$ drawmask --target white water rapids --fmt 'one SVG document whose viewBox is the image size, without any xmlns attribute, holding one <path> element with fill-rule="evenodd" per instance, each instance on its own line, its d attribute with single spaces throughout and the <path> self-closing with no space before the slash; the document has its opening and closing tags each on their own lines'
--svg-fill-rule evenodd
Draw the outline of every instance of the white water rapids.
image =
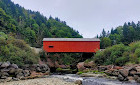
<svg viewBox="0 0 140 85">
<path fill-rule="evenodd" d="M 77 80 L 81 80 L 82 81 L 82 85 L 140 85 L 140 84 L 137 83 L 133 81 L 134 82 L 121 82 L 117 80 L 113 80 L 104 78 L 90 77 L 81 77 L 75 74 L 67 74 L 63 75 L 52 75 L 49 77 L 59 78 L 69 82 L 73 82 Z"/>
</svg>

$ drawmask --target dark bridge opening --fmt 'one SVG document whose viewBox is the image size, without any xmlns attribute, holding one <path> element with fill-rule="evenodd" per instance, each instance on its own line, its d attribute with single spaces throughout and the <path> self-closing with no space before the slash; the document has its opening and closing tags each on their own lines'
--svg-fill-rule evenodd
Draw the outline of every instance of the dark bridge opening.
<svg viewBox="0 0 140 85">
<path fill-rule="evenodd" d="M 94 56 L 94 53 L 83 53 L 81 57 L 80 63 L 81 62 L 85 61 L 85 60 L 90 58 Z"/>
</svg>

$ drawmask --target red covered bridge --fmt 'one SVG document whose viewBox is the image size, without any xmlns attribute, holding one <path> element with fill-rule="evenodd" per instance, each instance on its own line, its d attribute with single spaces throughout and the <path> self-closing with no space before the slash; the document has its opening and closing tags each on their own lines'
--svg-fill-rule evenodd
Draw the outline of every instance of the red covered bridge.
<svg viewBox="0 0 140 85">
<path fill-rule="evenodd" d="M 95 53 L 99 48 L 100 50 L 100 40 L 96 38 L 44 38 L 43 41 L 43 47 L 44 51 L 49 52 L 75 52 L 90 53 Z"/>
</svg>

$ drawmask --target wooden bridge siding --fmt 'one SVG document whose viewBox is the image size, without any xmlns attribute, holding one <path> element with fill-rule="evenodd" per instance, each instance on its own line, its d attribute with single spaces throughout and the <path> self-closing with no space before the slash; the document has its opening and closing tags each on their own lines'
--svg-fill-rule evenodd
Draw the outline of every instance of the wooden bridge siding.
<svg viewBox="0 0 140 85">
<path fill-rule="evenodd" d="M 43 41 L 43 49 L 47 52 L 96 52 L 98 48 L 99 50 L 100 48 L 100 41 Z M 53 48 L 49 48 L 49 46 L 55 46 Z"/>
</svg>

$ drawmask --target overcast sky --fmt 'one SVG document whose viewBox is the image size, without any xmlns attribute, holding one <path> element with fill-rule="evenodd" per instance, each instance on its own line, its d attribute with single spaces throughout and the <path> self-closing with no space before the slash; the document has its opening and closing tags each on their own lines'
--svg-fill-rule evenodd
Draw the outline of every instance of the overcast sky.
<svg viewBox="0 0 140 85">
<path fill-rule="evenodd" d="M 69 26 L 72 27 L 77 30 L 86 38 L 91 38 L 96 36 L 96 35 L 101 33 L 103 28 L 107 31 L 109 30 L 113 27 L 114 28 L 120 25 L 123 25 L 125 21 L 126 22 L 133 21 L 137 23 L 137 21 L 140 21 L 140 0 L 11 0 L 13 1 L 16 3 L 17 3 L 27 9 L 30 9 L 34 11 L 38 11 L 45 16 L 49 17 L 50 15 L 54 17 L 59 17 L 62 21 L 66 21 Z"/>
</svg>

